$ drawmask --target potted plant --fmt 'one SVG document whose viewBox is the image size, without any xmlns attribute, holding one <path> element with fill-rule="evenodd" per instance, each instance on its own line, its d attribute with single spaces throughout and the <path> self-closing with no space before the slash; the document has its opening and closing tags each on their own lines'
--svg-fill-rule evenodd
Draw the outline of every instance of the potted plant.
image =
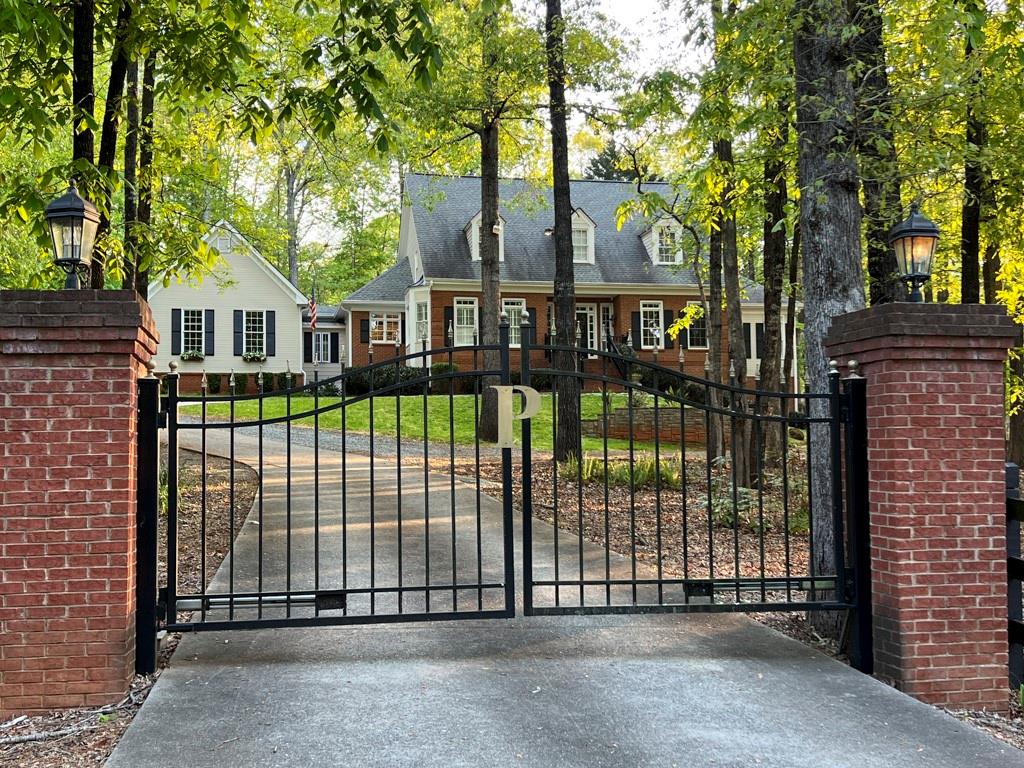
<svg viewBox="0 0 1024 768">
<path fill-rule="evenodd" d="M 180 359 L 183 361 L 202 361 L 205 359 L 205 355 L 199 350 L 187 350 L 180 355 Z"/>
<path fill-rule="evenodd" d="M 248 362 L 255 362 L 260 363 L 266 361 L 266 355 L 261 352 L 247 352 L 242 355 L 243 361 Z"/>
</svg>

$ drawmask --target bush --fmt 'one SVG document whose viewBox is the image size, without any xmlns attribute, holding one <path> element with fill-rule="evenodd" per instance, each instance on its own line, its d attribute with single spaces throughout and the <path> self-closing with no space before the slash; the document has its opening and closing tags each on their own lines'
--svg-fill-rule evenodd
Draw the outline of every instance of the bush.
<svg viewBox="0 0 1024 768">
<path fill-rule="evenodd" d="M 339 387 L 334 383 L 328 383 L 319 385 L 312 389 L 315 389 L 320 397 L 339 397 L 341 393 Z"/>
<path fill-rule="evenodd" d="M 289 374 L 286 372 L 281 372 L 276 374 L 277 380 L 277 385 L 276 390 L 281 391 L 285 390 L 290 388 L 289 379 Z"/>
<path fill-rule="evenodd" d="M 275 374 L 268 372 L 257 373 L 257 386 L 262 385 L 262 391 L 265 393 L 274 391 Z"/>
<path fill-rule="evenodd" d="M 221 374 L 216 373 L 207 374 L 207 386 L 209 394 L 216 395 L 221 392 L 222 379 Z"/>
<path fill-rule="evenodd" d="M 235 383 L 234 394 L 245 394 L 247 389 L 248 381 L 248 373 L 233 373 Z"/>
<path fill-rule="evenodd" d="M 372 368 L 361 368 L 353 369 L 345 380 L 345 390 L 347 395 L 351 396 L 368 394 L 371 390 L 375 391 L 392 386 L 397 382 L 403 385 L 399 389 L 399 393 L 403 395 L 413 395 L 423 393 L 422 382 L 426 375 L 424 369 L 416 367 L 399 366 L 397 370 L 395 365 L 386 365 Z M 393 395 L 397 393 L 392 389 L 387 393 Z"/>
</svg>

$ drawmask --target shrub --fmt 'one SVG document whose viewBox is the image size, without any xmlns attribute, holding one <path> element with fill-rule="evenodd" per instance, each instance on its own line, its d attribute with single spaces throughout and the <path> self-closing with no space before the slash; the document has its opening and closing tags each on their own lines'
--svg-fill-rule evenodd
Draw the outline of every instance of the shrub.
<svg viewBox="0 0 1024 768">
<path fill-rule="evenodd" d="M 246 394 L 248 383 L 248 373 L 234 373 L 235 385 L 235 394 Z"/>
<path fill-rule="evenodd" d="M 351 396 L 368 394 L 371 390 L 376 391 L 400 383 L 399 394 L 406 395 L 422 394 L 422 381 L 425 376 L 424 369 L 416 367 L 400 366 L 396 369 L 396 365 L 385 365 L 372 368 L 359 368 L 352 370 L 345 380 L 345 388 L 346 394 Z M 392 395 L 396 394 L 395 389 L 390 389 L 388 394 Z"/>
<path fill-rule="evenodd" d="M 207 374 L 207 386 L 209 394 L 216 395 L 221 392 L 222 379 L 221 374 L 216 373 Z"/>
<path fill-rule="evenodd" d="M 291 385 L 289 382 L 289 374 L 286 372 L 280 372 L 276 374 L 277 385 L 276 390 L 281 391 L 289 389 Z"/>
<path fill-rule="evenodd" d="M 265 393 L 274 391 L 275 374 L 268 372 L 257 373 L 257 386 L 262 385 L 262 391 Z"/>
</svg>

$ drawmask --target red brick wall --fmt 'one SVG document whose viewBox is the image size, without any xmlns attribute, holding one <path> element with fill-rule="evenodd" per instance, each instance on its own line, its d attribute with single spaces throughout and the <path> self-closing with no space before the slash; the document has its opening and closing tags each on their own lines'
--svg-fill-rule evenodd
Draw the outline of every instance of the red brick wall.
<svg viewBox="0 0 1024 768">
<path fill-rule="evenodd" d="M 910 304 L 886 304 L 836 319 L 827 343 L 828 353 L 842 362 L 856 358 L 867 381 L 872 571 L 876 670 L 909 694 L 937 705 L 1002 710 L 1007 707 L 1007 595 L 1005 515 L 1003 364 L 1015 330 L 1001 307 Z"/>
<path fill-rule="evenodd" d="M 59 707 L 100 705 L 121 699 L 134 670 L 135 478 L 136 383 L 156 349 L 157 333 L 148 306 L 131 291 L 82 291 L 69 292 L 0 291 L 0 560 L 4 577 L 0 587 L 0 716 Z"/>
<path fill-rule="evenodd" d="M 641 442 L 654 442 L 656 433 L 662 446 L 678 446 L 680 442 L 680 422 L 678 406 L 667 403 L 660 408 L 656 425 L 653 407 L 634 407 L 632 411 L 622 406 L 609 412 L 607 424 L 607 438 L 627 440 L 632 436 L 634 440 Z M 696 408 L 684 408 L 685 442 L 689 445 L 704 445 L 706 441 L 706 416 L 704 411 Z M 583 419 L 581 423 L 581 432 L 584 436 L 605 437 L 604 419 Z M 729 440 L 729 426 L 725 425 L 725 440 Z"/>
<path fill-rule="evenodd" d="M 370 363 L 370 350 L 371 344 L 361 343 L 361 322 L 369 319 L 370 313 L 365 311 L 353 311 L 350 316 L 349 325 L 352 330 L 351 336 L 352 340 L 352 367 L 361 367 Z M 372 345 L 373 352 L 372 357 L 374 363 L 393 359 L 395 355 L 395 347 L 393 343 Z M 400 355 L 406 354 L 405 345 L 400 346 Z M 404 324 L 404 311 L 402 315 Z"/>
</svg>

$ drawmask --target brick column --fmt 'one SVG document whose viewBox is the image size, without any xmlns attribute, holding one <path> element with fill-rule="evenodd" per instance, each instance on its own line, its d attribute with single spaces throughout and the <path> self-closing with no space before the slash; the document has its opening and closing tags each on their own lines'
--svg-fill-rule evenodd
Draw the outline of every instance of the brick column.
<svg viewBox="0 0 1024 768">
<path fill-rule="evenodd" d="M 829 355 L 843 363 L 856 359 L 867 382 L 872 570 L 876 672 L 909 694 L 936 705 L 1005 710 L 1008 701 L 1007 592 L 1005 521 L 1004 365 L 1008 348 L 1016 342 L 1017 330 L 1000 306 L 896 303 L 877 306 L 834 319 L 826 344 Z"/>
<path fill-rule="evenodd" d="M 156 349 L 157 333 L 147 304 L 132 291 L 0 291 L 0 595 L 0 716 L 60 707 L 102 705 L 122 698 L 133 673 L 134 641 L 136 383 Z"/>
</svg>

